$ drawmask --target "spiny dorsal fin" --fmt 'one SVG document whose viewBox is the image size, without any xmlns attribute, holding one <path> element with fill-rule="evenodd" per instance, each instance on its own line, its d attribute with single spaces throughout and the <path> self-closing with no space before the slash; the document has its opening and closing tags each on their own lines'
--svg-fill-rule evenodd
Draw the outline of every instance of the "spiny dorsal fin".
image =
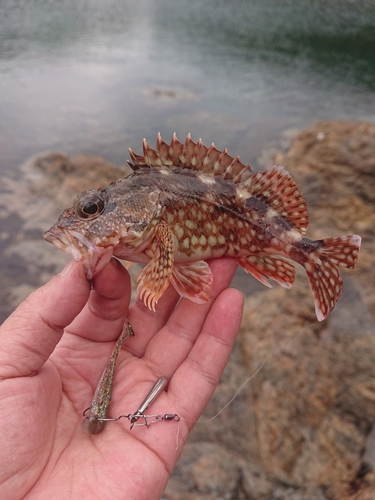
<svg viewBox="0 0 375 500">
<path fill-rule="evenodd" d="M 305 234 L 309 223 L 307 206 L 293 179 L 283 167 L 279 166 L 273 166 L 268 168 L 263 172 L 257 172 L 250 178 L 246 180 L 243 184 L 246 189 L 251 195 L 255 196 L 273 209 L 280 215 L 286 219 L 303 234 Z"/>
<path fill-rule="evenodd" d="M 143 155 L 138 155 L 129 149 L 132 162 L 128 162 L 132 169 L 136 170 L 141 167 L 148 167 L 173 166 L 197 170 L 209 175 L 220 175 L 229 180 L 230 179 L 237 183 L 245 180 L 252 174 L 250 165 L 246 165 L 242 164 L 238 156 L 234 158 L 229 155 L 226 149 L 221 153 L 213 144 L 208 148 L 203 144 L 200 138 L 196 144 L 191 138 L 189 133 L 184 144 L 179 141 L 174 132 L 170 146 L 163 140 L 160 134 L 158 134 L 156 144 L 156 149 L 152 149 L 148 144 L 144 138 L 143 143 Z"/>
</svg>

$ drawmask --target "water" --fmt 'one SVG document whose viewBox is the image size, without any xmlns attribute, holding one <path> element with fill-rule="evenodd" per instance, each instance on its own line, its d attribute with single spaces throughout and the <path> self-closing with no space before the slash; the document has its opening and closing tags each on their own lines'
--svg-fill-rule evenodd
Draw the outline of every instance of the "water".
<svg viewBox="0 0 375 500">
<path fill-rule="evenodd" d="M 375 120 L 375 2 L 367 0 L 250 0 L 158 0 L 111 1 L 87 0 L 1 0 L 0 10 L 0 173 L 19 182 L 24 174 L 17 168 L 28 156 L 47 150 L 59 150 L 71 155 L 82 153 L 101 156 L 117 164 L 125 164 L 128 146 L 140 153 L 143 136 L 153 143 L 159 130 L 167 140 L 175 131 L 181 140 L 190 132 L 195 140 L 201 137 L 206 145 L 212 142 L 258 167 L 265 166 L 273 149 L 278 149 L 286 132 L 303 128 L 315 121 L 340 118 Z M 19 226 L 25 223 L 5 205 L 4 196 L 0 202 L 0 274 L 2 291 L 25 283 L 35 286 L 40 283 L 29 277 L 27 264 L 11 248 L 20 247 Z M 43 250 L 34 251 L 38 261 L 42 261 L 47 244 L 43 242 Z M 10 312 L 5 304 L 0 320 Z"/>
<path fill-rule="evenodd" d="M 305 127 L 315 120 L 342 118 L 374 120 L 375 114 L 375 5 L 373 1 L 279 0 L 233 1 L 196 0 L 90 1 L 2 0 L 0 9 L 0 171 L 12 170 L 29 155 L 47 149 L 60 149 L 70 154 L 81 153 L 100 155 L 116 163 L 125 163 L 128 146 L 138 150 L 144 135 L 152 141 L 158 130 L 168 138 L 175 130 L 182 138 L 190 131 L 194 138 L 201 137 L 207 143 L 214 141 L 221 148 L 227 146 L 232 154 L 240 154 L 244 161 L 256 162 L 260 152 L 286 129 Z"/>
</svg>

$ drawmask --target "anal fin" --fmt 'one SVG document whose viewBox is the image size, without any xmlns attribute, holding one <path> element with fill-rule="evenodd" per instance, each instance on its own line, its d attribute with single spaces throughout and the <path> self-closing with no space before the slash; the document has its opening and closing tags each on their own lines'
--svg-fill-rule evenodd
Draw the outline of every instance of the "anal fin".
<svg viewBox="0 0 375 500">
<path fill-rule="evenodd" d="M 212 290 L 213 278 L 211 270 L 207 263 L 202 260 L 194 263 L 175 264 L 172 274 L 172 283 L 176 290 L 181 296 L 189 299 L 194 302 L 199 304 L 204 303 L 209 299 Z"/>
<path fill-rule="evenodd" d="M 238 264 L 246 271 L 253 275 L 256 279 L 266 286 L 272 287 L 268 279 L 269 278 L 275 281 L 285 288 L 291 288 L 294 282 L 295 276 L 295 270 L 293 264 L 281 257 L 268 255 L 250 255 L 250 256 L 238 259 L 237 260 Z"/>
</svg>

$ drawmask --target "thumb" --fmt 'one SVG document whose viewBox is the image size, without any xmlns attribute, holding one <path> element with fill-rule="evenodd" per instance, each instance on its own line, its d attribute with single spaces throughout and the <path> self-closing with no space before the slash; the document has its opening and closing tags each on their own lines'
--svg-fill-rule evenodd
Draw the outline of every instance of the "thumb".
<svg viewBox="0 0 375 500">
<path fill-rule="evenodd" d="M 50 356 L 61 337 L 65 327 L 70 324 L 83 308 L 89 298 L 90 288 L 83 266 L 71 261 L 62 272 L 54 277 L 45 285 L 33 292 L 9 317 L 0 328 L 0 379 L 30 375 L 40 368 Z"/>
</svg>

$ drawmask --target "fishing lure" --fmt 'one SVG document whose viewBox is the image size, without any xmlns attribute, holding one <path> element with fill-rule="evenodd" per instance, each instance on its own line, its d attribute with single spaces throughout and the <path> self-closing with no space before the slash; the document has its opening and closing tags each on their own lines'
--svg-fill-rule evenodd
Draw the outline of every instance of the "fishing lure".
<svg viewBox="0 0 375 500">
<path fill-rule="evenodd" d="M 104 369 L 94 394 L 91 406 L 84 411 L 84 419 L 82 425 L 83 429 L 90 434 L 98 434 L 104 430 L 106 423 L 107 416 L 108 418 L 111 399 L 116 363 L 119 352 L 124 342 L 130 337 L 134 336 L 134 332 L 129 322 L 126 322 L 118 339 L 117 340 L 110 357 Z"/>
</svg>

